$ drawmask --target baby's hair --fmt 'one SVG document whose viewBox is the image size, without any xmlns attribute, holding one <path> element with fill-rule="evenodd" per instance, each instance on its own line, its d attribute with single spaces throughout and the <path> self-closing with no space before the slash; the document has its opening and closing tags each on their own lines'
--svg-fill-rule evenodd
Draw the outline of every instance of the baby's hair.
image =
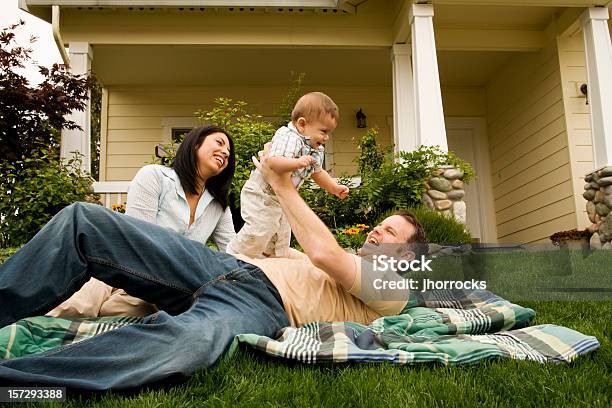
<svg viewBox="0 0 612 408">
<path fill-rule="evenodd" d="M 292 122 L 295 123 L 300 117 L 304 117 L 307 121 L 313 121 L 326 116 L 329 115 L 336 121 L 338 121 L 339 113 L 338 107 L 330 97 L 321 92 L 311 92 L 302 96 L 296 103 L 292 112 L 291 117 Z"/>
</svg>

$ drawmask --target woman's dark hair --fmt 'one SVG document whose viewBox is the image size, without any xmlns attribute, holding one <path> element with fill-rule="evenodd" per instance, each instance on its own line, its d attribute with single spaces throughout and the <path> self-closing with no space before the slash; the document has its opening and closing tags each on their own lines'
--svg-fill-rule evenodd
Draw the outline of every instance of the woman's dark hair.
<svg viewBox="0 0 612 408">
<path fill-rule="evenodd" d="M 229 195 L 234 174 L 235 168 L 235 156 L 233 140 L 227 132 L 218 126 L 209 125 L 207 126 L 196 128 L 189 132 L 179 147 L 176 154 L 173 164 L 173 168 L 176 172 L 179 178 L 184 191 L 188 193 L 197 195 L 201 193 L 197 189 L 198 170 L 197 161 L 197 151 L 207 136 L 214 133 L 222 133 L 226 135 L 229 141 L 229 154 L 227 167 L 219 174 L 208 179 L 205 187 L 223 208 L 226 209 L 229 203 Z"/>
</svg>

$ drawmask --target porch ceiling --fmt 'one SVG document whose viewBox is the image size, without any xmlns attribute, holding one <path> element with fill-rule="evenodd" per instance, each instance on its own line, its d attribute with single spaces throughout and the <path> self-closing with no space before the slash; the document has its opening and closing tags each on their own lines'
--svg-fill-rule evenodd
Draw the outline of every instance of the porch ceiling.
<svg viewBox="0 0 612 408">
<path fill-rule="evenodd" d="M 184 46 L 93 46 L 93 70 L 104 85 L 133 85 L 240 86 L 267 86 L 287 84 L 292 73 L 306 72 L 306 83 L 313 85 L 332 84 L 340 86 L 392 86 L 390 55 L 388 48 L 354 49 L 288 48 Z M 476 52 L 438 51 L 440 78 L 443 86 L 484 86 L 514 53 L 507 52 Z"/>
<path fill-rule="evenodd" d="M 523 7 L 504 5 L 460 5 L 444 4 L 435 6 L 434 24 L 436 28 L 460 28 L 464 27 L 472 29 L 476 29 L 480 28 L 517 29 L 544 30 L 551 21 L 555 13 L 560 13 L 563 9 L 560 7 L 539 7 L 535 6 L 527 7 Z"/>
<path fill-rule="evenodd" d="M 93 46 L 93 70 L 104 85 L 147 84 L 192 85 L 210 86 L 239 85 L 277 85 L 287 83 L 292 73 L 305 72 L 308 84 L 364 85 L 368 86 L 391 85 L 391 68 L 389 50 L 385 48 L 359 49 L 327 49 L 304 47 L 297 48 L 277 47 L 237 47 L 195 46 L 155 46 L 132 45 L 128 46 Z"/>
<path fill-rule="evenodd" d="M 516 53 L 508 52 L 450 51 L 438 51 L 438 57 L 439 73 L 442 86 L 467 86 L 472 87 L 485 86 L 494 76 Z"/>
</svg>

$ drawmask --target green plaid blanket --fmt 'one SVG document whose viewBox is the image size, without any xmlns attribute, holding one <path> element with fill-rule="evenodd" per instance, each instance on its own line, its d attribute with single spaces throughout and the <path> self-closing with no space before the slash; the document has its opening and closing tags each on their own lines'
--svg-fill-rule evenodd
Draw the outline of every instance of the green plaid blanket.
<svg viewBox="0 0 612 408">
<path fill-rule="evenodd" d="M 0 359 L 10 359 L 40 353 L 54 348 L 79 342 L 99 334 L 106 332 L 128 325 L 142 322 L 143 318 L 137 317 L 109 317 L 74 319 L 73 320 L 43 316 L 38 316 L 20 320 L 10 325 L 0 329 Z"/>
<path fill-rule="evenodd" d="M 597 339 L 563 327 L 552 325 L 528 326 L 535 313 L 530 309 L 513 304 L 487 291 L 455 291 L 433 291 L 412 294 L 409 303 L 400 315 L 383 317 L 366 326 L 351 322 L 314 322 L 298 328 L 288 327 L 281 330 L 277 339 L 251 334 L 241 334 L 236 337 L 228 353 L 232 357 L 240 344 L 246 344 L 271 356 L 311 363 L 357 361 L 367 362 L 388 361 L 399 363 L 438 362 L 446 364 L 466 364 L 493 357 L 504 357 L 542 362 L 568 362 L 599 347 Z M 23 319 L 0 330 L 0 359 L 9 359 L 34 354 L 81 341 L 99 334 L 128 325 L 143 322 L 141 317 L 114 317 L 77 319 L 73 320 L 41 316 Z"/>
<path fill-rule="evenodd" d="M 400 315 L 379 318 L 367 326 L 351 322 L 314 322 L 298 328 L 288 327 L 282 329 L 277 339 L 251 334 L 239 334 L 232 345 L 231 352 L 235 352 L 239 343 L 245 343 L 271 356 L 309 363 L 338 362 L 373 362 L 386 361 L 405 364 L 424 362 L 439 362 L 445 364 L 467 364 L 490 358 L 499 357 L 546 362 L 569 362 L 578 356 L 593 351 L 599 347 L 597 339 L 567 328 L 553 325 L 527 326 L 535 314 L 533 310 L 511 303 L 487 291 L 442 290 L 411 294 L 410 302 Z"/>
</svg>

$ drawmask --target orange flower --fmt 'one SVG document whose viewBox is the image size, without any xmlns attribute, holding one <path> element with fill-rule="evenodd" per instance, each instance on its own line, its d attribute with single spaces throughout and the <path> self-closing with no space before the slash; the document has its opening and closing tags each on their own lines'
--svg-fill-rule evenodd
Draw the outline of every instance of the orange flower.
<svg viewBox="0 0 612 408">
<path fill-rule="evenodd" d="M 125 204 L 112 204 L 111 209 L 114 211 L 124 213 L 125 211 Z"/>
<path fill-rule="evenodd" d="M 369 228 L 367 225 L 363 224 L 358 224 L 354 226 L 351 226 L 342 230 L 341 231 L 342 234 L 347 235 L 356 235 L 360 234 L 364 230 Z"/>
</svg>

